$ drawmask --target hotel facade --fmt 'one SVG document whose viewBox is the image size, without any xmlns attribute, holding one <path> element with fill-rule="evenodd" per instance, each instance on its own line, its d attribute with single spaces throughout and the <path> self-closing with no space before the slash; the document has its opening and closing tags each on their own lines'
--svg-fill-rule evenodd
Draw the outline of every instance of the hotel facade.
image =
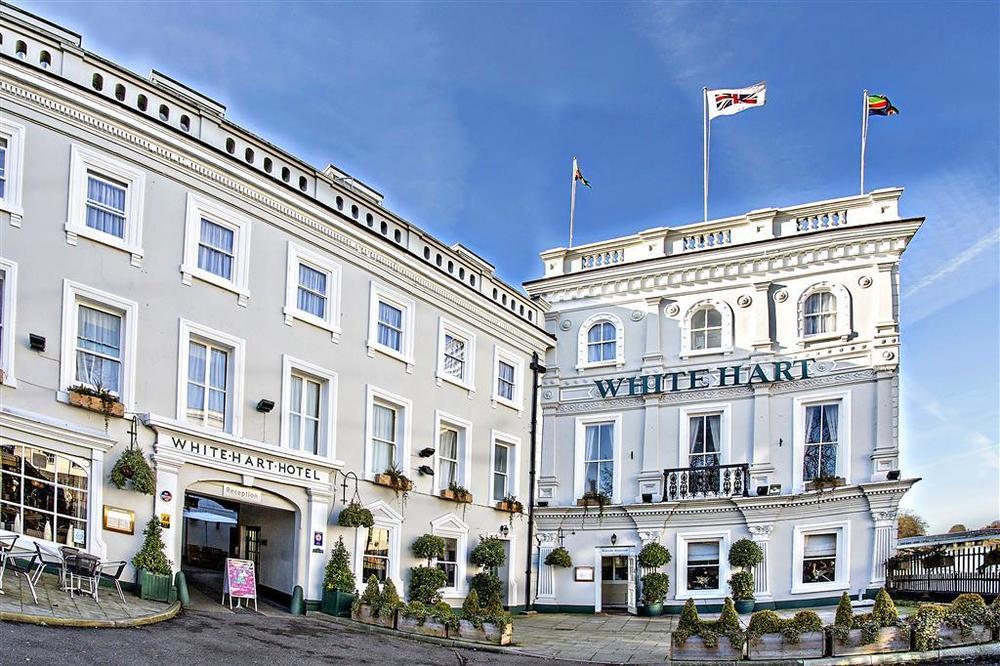
<svg viewBox="0 0 1000 666">
<path fill-rule="evenodd" d="M 899 216 L 900 189 L 886 189 L 863 195 L 787 208 L 754 210 L 742 216 L 671 228 L 659 228 L 579 247 L 541 252 L 544 276 L 525 285 L 529 294 L 547 301 L 546 326 L 557 338 L 542 383 L 543 428 L 536 515 L 542 557 L 561 545 L 572 554 L 573 568 L 540 567 L 537 608 L 553 610 L 636 610 L 641 575 L 635 557 L 645 544 L 658 541 L 672 552 L 666 610 L 677 612 L 689 597 L 708 607 L 718 606 L 729 593 L 729 546 L 742 537 L 758 542 L 766 557 L 754 572 L 757 607 L 793 607 L 835 602 L 844 590 L 855 596 L 883 585 L 883 562 L 895 549 L 897 503 L 915 479 L 900 478 L 898 441 L 899 369 L 899 265 L 902 253 L 923 220 Z"/>
<path fill-rule="evenodd" d="M 405 591 L 409 567 L 421 564 L 409 551 L 415 537 L 430 532 L 446 538 L 447 554 L 438 561 L 449 577 L 444 599 L 458 606 L 475 571 L 466 560 L 481 536 L 498 535 L 507 545 L 507 563 L 500 571 L 506 605 L 523 606 L 527 521 L 497 507 L 505 497 L 526 498 L 530 440 L 531 357 L 548 349 L 543 304 L 498 280 L 491 265 L 461 245 L 447 246 L 385 208 L 381 194 L 331 165 L 320 171 L 227 120 L 225 106 L 155 71 L 142 78 L 82 48 L 81 36 L 4 4 L 0 24 L 0 278 L 2 286 L 2 399 L 0 403 L 0 531 L 21 534 L 19 545 L 71 545 L 108 560 L 129 560 L 140 547 L 142 528 L 153 515 L 163 524 L 167 555 L 175 569 L 210 570 L 228 556 L 255 560 L 259 586 L 285 598 L 300 584 L 308 601 L 320 600 L 323 569 L 336 538 L 344 537 L 360 587 L 372 573 Z M 111 468 L 133 441 L 155 470 L 155 496 L 119 489 L 108 480 Z M 373 529 L 338 528 L 338 514 L 354 498 L 373 511 Z M 80 387 L 110 391 L 124 415 L 78 407 Z M 415 484 L 408 494 L 374 483 L 391 466 L 403 472 Z M 470 491 L 472 503 L 459 503 L 440 496 L 453 483 Z"/>
</svg>

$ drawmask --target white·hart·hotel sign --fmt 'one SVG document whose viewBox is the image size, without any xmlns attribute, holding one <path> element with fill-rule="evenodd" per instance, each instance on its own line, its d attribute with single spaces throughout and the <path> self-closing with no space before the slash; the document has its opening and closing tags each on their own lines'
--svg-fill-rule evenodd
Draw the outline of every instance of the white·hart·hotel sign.
<svg viewBox="0 0 1000 666">
<path fill-rule="evenodd" d="M 300 485 L 330 484 L 330 472 L 315 465 L 311 465 L 297 459 L 266 455 L 250 449 L 227 445 L 217 442 L 208 442 L 176 436 L 170 436 L 171 450 L 192 462 L 214 468 L 231 470 L 240 473 Z M 233 499 L 240 499 L 234 495 Z"/>
</svg>

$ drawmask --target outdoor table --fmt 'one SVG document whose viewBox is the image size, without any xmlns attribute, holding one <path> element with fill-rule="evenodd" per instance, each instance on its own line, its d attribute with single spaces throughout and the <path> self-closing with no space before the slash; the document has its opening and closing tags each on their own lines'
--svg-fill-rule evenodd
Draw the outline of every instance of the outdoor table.
<svg viewBox="0 0 1000 666">
<path fill-rule="evenodd" d="M 76 552 L 65 556 L 70 580 L 69 591 L 72 597 L 76 591 L 88 594 L 97 602 L 101 563 L 100 558 L 81 552 Z"/>
</svg>

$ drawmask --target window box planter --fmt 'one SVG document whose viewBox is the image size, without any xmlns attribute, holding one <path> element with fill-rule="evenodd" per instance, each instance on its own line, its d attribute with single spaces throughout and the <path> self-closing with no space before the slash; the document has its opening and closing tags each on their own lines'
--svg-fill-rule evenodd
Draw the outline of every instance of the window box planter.
<svg viewBox="0 0 1000 666">
<path fill-rule="evenodd" d="M 833 489 L 846 485 L 846 479 L 843 477 L 831 477 L 827 478 L 819 478 L 808 481 L 805 484 L 805 491 L 817 491 L 827 489 Z"/>
<path fill-rule="evenodd" d="M 910 627 L 885 627 L 880 629 L 879 634 L 874 643 L 862 644 L 862 630 L 854 629 L 849 632 L 847 642 L 842 642 L 835 637 L 832 638 L 832 657 L 873 654 L 906 651 L 910 650 Z"/>
<path fill-rule="evenodd" d="M 150 573 L 144 570 L 138 571 L 139 594 L 141 599 L 159 601 L 168 603 L 172 603 L 177 600 L 177 592 L 174 584 L 172 575 L 163 575 Z"/>
<path fill-rule="evenodd" d="M 471 504 L 473 501 L 473 495 L 469 492 L 456 491 L 449 489 L 444 489 L 439 492 L 441 498 L 459 503 L 467 503 Z"/>
<path fill-rule="evenodd" d="M 404 617 L 401 613 L 398 618 L 397 629 L 402 632 L 442 638 L 447 638 L 448 631 L 447 626 L 443 623 L 431 618 L 426 618 L 422 624 L 418 618 Z"/>
<path fill-rule="evenodd" d="M 352 616 L 352 619 L 364 623 L 393 629 L 395 628 L 396 612 L 395 609 L 387 615 L 374 616 L 371 606 L 362 604 Z"/>
<path fill-rule="evenodd" d="M 825 653 L 825 637 L 822 631 L 800 633 L 798 643 L 788 643 L 781 633 L 762 634 L 758 639 L 749 641 L 748 651 L 750 660 L 777 660 L 822 658 Z"/>
<path fill-rule="evenodd" d="M 112 400 L 106 401 L 99 396 L 73 389 L 69 389 L 68 394 L 69 404 L 78 407 L 109 416 L 120 417 L 124 417 L 124 404 L 117 400 Z"/>
<path fill-rule="evenodd" d="M 499 510 L 511 513 L 523 513 L 523 506 L 521 502 L 517 501 L 510 502 L 503 500 L 496 503 L 496 508 Z"/>
<path fill-rule="evenodd" d="M 942 624 L 938 629 L 939 647 L 943 648 L 977 644 L 989 642 L 992 638 L 992 632 L 990 628 L 984 625 L 974 625 L 970 627 L 968 632 L 963 636 L 961 630 L 947 625 Z"/>
<path fill-rule="evenodd" d="M 341 592 L 338 590 L 324 590 L 321 607 L 321 612 L 334 616 L 347 618 L 351 617 L 351 610 L 353 602 L 356 598 L 356 594 Z"/>
<path fill-rule="evenodd" d="M 372 480 L 375 484 L 387 487 L 397 491 L 408 492 L 412 490 L 413 486 L 412 480 L 405 478 L 396 481 L 393 476 L 386 474 L 376 474 Z"/>
<path fill-rule="evenodd" d="M 459 622 L 459 628 L 457 633 L 459 638 L 475 642 L 486 643 L 497 645 L 509 645 L 512 641 L 513 625 L 509 623 L 501 627 L 501 626 L 490 623 L 483 623 L 482 629 L 477 629 L 472 622 L 464 619 Z"/>
<path fill-rule="evenodd" d="M 732 646 L 727 636 L 718 636 L 718 644 L 714 647 L 708 647 L 702 637 L 697 635 L 690 635 L 681 647 L 672 641 L 670 658 L 674 660 L 697 661 L 740 661 L 744 655 L 744 648 L 737 649 Z"/>
</svg>

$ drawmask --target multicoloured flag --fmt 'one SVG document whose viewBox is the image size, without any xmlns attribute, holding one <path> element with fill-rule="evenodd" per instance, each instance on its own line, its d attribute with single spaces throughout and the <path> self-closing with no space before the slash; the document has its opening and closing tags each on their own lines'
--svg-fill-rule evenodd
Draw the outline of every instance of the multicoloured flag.
<svg viewBox="0 0 1000 666">
<path fill-rule="evenodd" d="M 589 189 L 591 189 L 591 186 L 588 180 L 583 176 L 582 172 L 574 159 L 574 176 L 573 174 L 574 181 L 578 181 Z"/>
<path fill-rule="evenodd" d="M 766 82 L 762 82 L 745 88 L 706 90 L 708 113 L 709 120 L 722 115 L 732 115 L 750 108 L 764 106 L 766 97 Z"/>
<path fill-rule="evenodd" d="M 897 115 L 899 112 L 897 108 L 893 106 L 888 98 L 883 95 L 879 95 L 867 94 L 867 107 L 869 116 L 875 115 L 888 116 Z"/>
</svg>

